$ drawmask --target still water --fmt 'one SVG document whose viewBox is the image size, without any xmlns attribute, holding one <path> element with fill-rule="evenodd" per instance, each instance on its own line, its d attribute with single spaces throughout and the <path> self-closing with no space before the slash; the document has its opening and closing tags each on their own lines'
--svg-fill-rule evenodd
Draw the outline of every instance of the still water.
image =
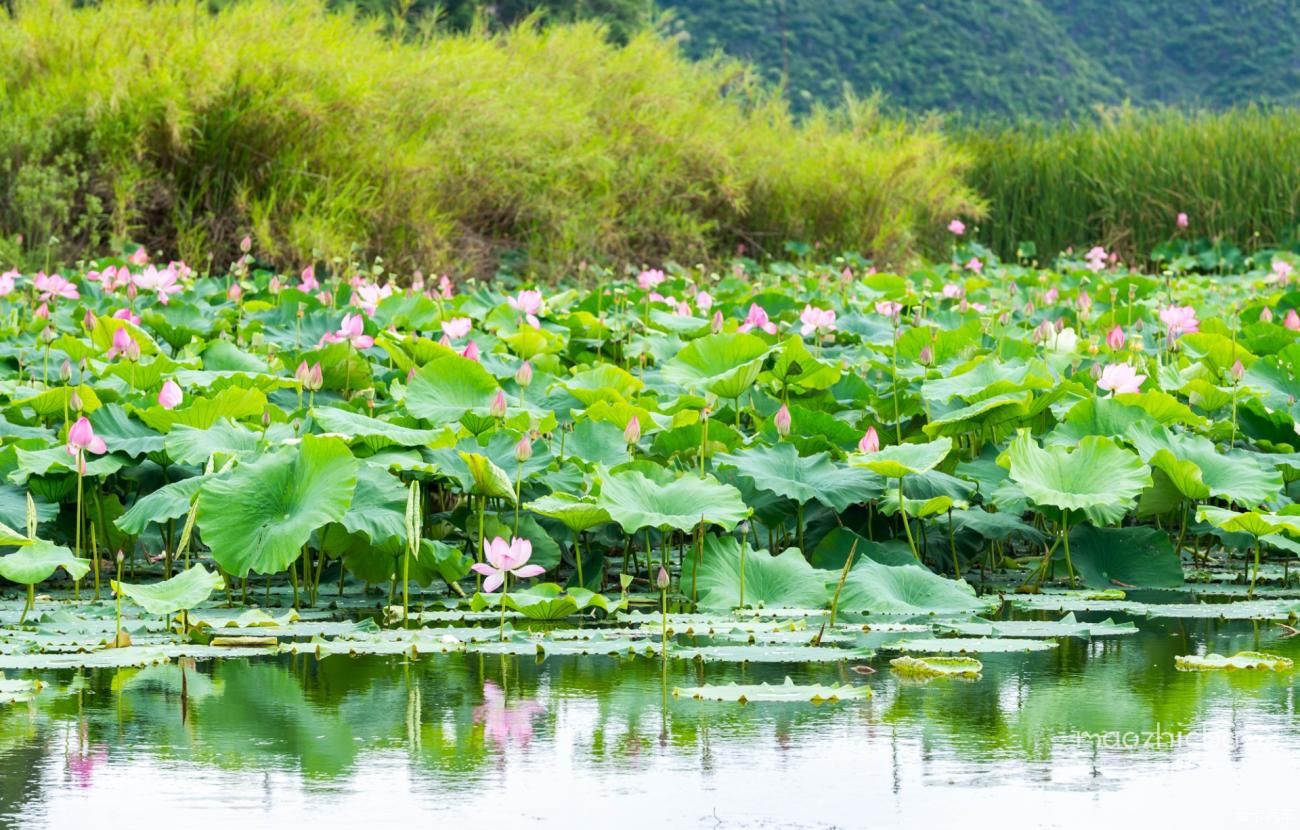
<svg viewBox="0 0 1300 830">
<path fill-rule="evenodd" d="M 36 700 L 0 708 L 0 828 L 354 828 L 377 824 L 444 827 L 795 828 L 866 827 L 1129 827 L 1148 820 L 1162 826 L 1279 826 L 1296 815 L 1287 794 L 1300 760 L 1300 729 L 1291 673 L 1194 674 L 1174 671 L 1175 654 L 1260 648 L 1300 659 L 1300 641 L 1276 626 L 1196 621 L 1139 622 L 1140 634 L 1091 642 L 1066 639 L 1051 652 L 981 656 L 986 668 L 978 681 L 907 682 L 890 675 L 886 655 L 870 661 L 878 673 L 864 676 L 843 665 L 725 665 L 624 657 L 517 657 L 446 655 L 418 659 L 281 657 L 130 669 L 27 673 L 51 684 Z M 875 691 L 872 700 L 839 704 L 707 703 L 671 696 L 673 686 L 780 681 L 788 674 L 798 682 L 867 684 Z"/>
</svg>

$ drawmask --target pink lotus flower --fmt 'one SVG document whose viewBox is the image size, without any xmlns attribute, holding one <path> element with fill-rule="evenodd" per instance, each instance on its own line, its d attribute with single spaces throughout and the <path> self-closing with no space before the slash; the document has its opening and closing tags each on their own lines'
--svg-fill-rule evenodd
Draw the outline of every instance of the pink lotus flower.
<svg viewBox="0 0 1300 830">
<path fill-rule="evenodd" d="M 85 468 L 84 455 L 87 451 L 97 455 L 107 453 L 107 446 L 103 439 L 94 433 L 93 427 L 88 419 L 82 416 L 69 429 L 65 449 L 69 455 L 77 460 L 79 471 L 84 474 Z"/>
<path fill-rule="evenodd" d="M 510 306 L 525 316 L 525 318 L 532 327 L 536 328 L 540 327 L 537 315 L 541 314 L 543 306 L 543 296 L 540 290 L 521 290 L 517 296 L 508 297 L 507 301 Z"/>
<path fill-rule="evenodd" d="M 1106 338 L 1107 345 L 1113 350 L 1118 350 L 1123 348 L 1126 339 L 1122 326 L 1116 325 L 1108 331 Z"/>
<path fill-rule="evenodd" d="M 467 359 L 472 360 L 477 362 L 479 359 L 480 351 L 475 341 L 471 340 L 461 352 L 461 356 Z"/>
<path fill-rule="evenodd" d="M 227 293 L 227 299 L 237 303 L 242 299 L 243 291 L 242 286 L 236 282 L 232 283 Z"/>
<path fill-rule="evenodd" d="M 314 272 L 314 265 L 309 265 L 301 272 L 299 285 L 296 287 L 302 292 L 307 293 L 318 290 L 320 286 Z"/>
<path fill-rule="evenodd" d="M 323 371 L 319 361 L 310 366 L 303 360 L 295 371 L 295 378 L 307 391 L 317 391 L 323 387 Z"/>
<path fill-rule="evenodd" d="M 1295 309 L 1290 309 L 1285 316 L 1283 326 L 1289 330 L 1296 331 L 1300 331 L 1300 315 L 1298 315 Z"/>
<path fill-rule="evenodd" d="M 903 308 L 900 303 L 892 301 L 880 301 L 875 304 L 875 308 L 876 312 L 884 316 L 896 319 L 900 314 Z"/>
<path fill-rule="evenodd" d="M 816 334 L 820 336 L 835 331 L 835 325 L 836 315 L 835 311 L 816 308 L 810 305 L 806 305 L 800 316 L 801 326 L 801 333 L 805 336 Z"/>
<path fill-rule="evenodd" d="M 124 320 L 134 325 L 139 325 L 142 319 L 129 308 L 123 308 L 114 312 L 112 316 L 115 319 Z M 93 328 L 94 325 L 93 320 L 89 328 Z"/>
<path fill-rule="evenodd" d="M 782 404 L 774 418 L 774 426 L 779 436 L 784 437 L 789 435 L 792 423 L 791 413 L 786 405 Z"/>
<path fill-rule="evenodd" d="M 447 320 L 441 321 L 441 329 L 446 337 L 453 339 L 458 339 L 468 335 L 472 326 L 472 320 L 468 317 L 460 317 Z"/>
<path fill-rule="evenodd" d="M 106 355 L 106 360 L 112 360 L 119 356 L 123 356 L 132 361 L 138 360 L 140 356 L 140 347 L 131 336 L 125 327 L 119 327 L 113 333 L 110 347 Z"/>
<path fill-rule="evenodd" d="M 1111 391 L 1113 394 L 1138 393 L 1143 382 L 1147 379 L 1146 375 L 1138 374 L 1130 364 L 1108 364 L 1103 370 L 1100 379 L 1097 383 L 1098 388 Z"/>
<path fill-rule="evenodd" d="M 515 379 L 517 384 L 522 387 L 527 387 L 532 383 L 534 376 L 534 370 L 530 362 L 525 360 L 515 374 Z"/>
<path fill-rule="evenodd" d="M 370 283 L 361 283 L 355 287 L 351 302 L 358 307 L 369 316 L 374 315 L 379 304 L 385 299 L 391 296 L 393 292 L 392 286 L 388 284 L 381 286 Z"/>
<path fill-rule="evenodd" d="M 73 300 L 81 298 L 79 292 L 75 284 L 58 274 L 48 275 L 37 273 L 33 279 L 33 285 L 39 294 L 39 299 L 44 302 L 56 298 L 61 298 Z"/>
<path fill-rule="evenodd" d="M 170 295 L 181 292 L 183 288 L 175 271 L 170 268 L 158 269 L 152 266 L 147 266 L 140 274 L 133 276 L 133 284 L 137 289 L 145 291 L 153 291 L 156 295 L 159 302 L 164 305 L 168 304 Z"/>
<path fill-rule="evenodd" d="M 676 306 L 674 310 L 674 315 L 681 317 L 688 317 L 692 316 L 692 310 L 689 304 L 685 301 L 681 301 Z"/>
<path fill-rule="evenodd" d="M 941 292 L 943 297 L 949 299 L 955 299 L 961 297 L 963 292 L 961 287 L 954 283 L 946 283 L 943 287 Z"/>
<path fill-rule="evenodd" d="M 661 284 L 666 280 L 666 276 L 662 270 L 654 269 L 650 269 L 641 272 L 637 278 L 637 285 L 644 291 L 648 291 Z"/>
<path fill-rule="evenodd" d="M 507 401 L 503 391 L 498 389 L 492 401 L 489 405 L 488 412 L 490 416 L 499 418 L 504 417 L 507 411 Z"/>
<path fill-rule="evenodd" d="M 713 334 L 718 334 L 722 332 L 724 328 L 724 319 L 721 310 L 715 310 L 711 320 L 710 331 Z"/>
<path fill-rule="evenodd" d="M 534 700 L 523 700 L 508 704 L 502 691 L 492 681 L 484 681 L 484 703 L 473 710 L 473 718 L 476 723 L 484 723 L 484 737 L 502 747 L 514 742 L 524 745 L 528 744 L 533 734 L 532 719 L 546 710 Z"/>
<path fill-rule="evenodd" d="M 705 291 L 701 291 L 696 294 L 695 300 L 696 306 L 701 312 L 708 312 L 714 304 L 714 300 L 710 293 Z"/>
<path fill-rule="evenodd" d="M 1171 339 L 1186 333 L 1195 333 L 1199 331 L 1199 323 L 1197 319 L 1195 310 L 1189 306 L 1183 307 L 1172 306 L 1162 309 L 1159 313 L 1159 318 L 1165 325 Z"/>
<path fill-rule="evenodd" d="M 173 380 L 169 379 L 163 385 L 157 396 L 158 403 L 166 410 L 171 410 L 182 402 L 184 395 L 179 385 Z"/>
<path fill-rule="evenodd" d="M 13 292 L 20 274 L 15 268 L 11 270 L 0 274 L 0 297 L 7 296 Z"/>
<path fill-rule="evenodd" d="M 1093 303 L 1092 299 L 1086 290 L 1081 290 L 1076 298 L 1076 306 L 1081 313 L 1085 315 L 1091 310 Z"/>
<path fill-rule="evenodd" d="M 751 304 L 746 318 L 743 324 L 739 327 L 738 331 L 744 333 L 756 328 L 768 334 L 774 334 L 778 331 L 776 325 L 772 323 L 764 309 L 756 304 Z"/>
<path fill-rule="evenodd" d="M 149 260 L 149 256 L 147 250 L 143 245 L 136 248 L 136 249 L 128 259 L 131 264 L 140 265 L 145 265 Z"/>
<path fill-rule="evenodd" d="M 532 554 L 532 545 L 528 539 L 516 538 L 508 543 L 500 536 L 490 541 L 483 540 L 483 551 L 486 562 L 478 562 L 471 566 L 473 571 L 485 577 L 482 588 L 489 593 L 494 592 L 504 584 L 507 575 L 513 575 L 518 578 L 529 578 L 543 574 L 546 570 L 539 565 L 526 565 Z"/>
<path fill-rule="evenodd" d="M 963 235 L 967 227 L 958 219 L 954 219 L 948 224 L 947 228 L 951 233 L 957 236 Z"/>
<path fill-rule="evenodd" d="M 1189 225 L 1189 219 L 1188 214 L 1184 212 L 1177 213 L 1176 226 L 1181 229 L 1186 229 Z"/>
<path fill-rule="evenodd" d="M 1043 301 L 1045 305 L 1051 305 L 1056 303 L 1059 298 L 1059 291 L 1056 287 L 1052 287 L 1043 295 Z"/>
<path fill-rule="evenodd" d="M 446 275 L 439 277 L 438 288 L 438 292 L 443 299 L 451 299 L 454 295 L 454 289 L 452 283 Z"/>
<path fill-rule="evenodd" d="M 1108 255 L 1103 246 L 1095 246 L 1085 254 L 1088 269 L 1094 272 L 1099 272 L 1105 268 L 1108 259 Z"/>
<path fill-rule="evenodd" d="M 1265 323 L 1271 323 L 1274 318 L 1273 312 L 1268 307 L 1264 307 L 1261 311 L 1259 317 L 1259 321 Z"/>
<path fill-rule="evenodd" d="M 364 318 L 360 315 L 346 314 L 338 331 L 324 335 L 321 340 L 321 344 L 327 343 L 350 342 L 355 348 L 362 349 L 370 348 L 374 343 L 373 337 L 364 334 Z"/>
<path fill-rule="evenodd" d="M 874 426 L 869 426 L 858 443 L 857 447 L 859 452 L 866 453 L 873 453 L 879 451 L 881 447 L 879 436 Z"/>
<path fill-rule="evenodd" d="M 625 442 L 631 445 L 638 443 L 641 437 L 641 429 L 639 420 L 635 415 L 629 419 L 624 431 L 624 436 Z"/>
<path fill-rule="evenodd" d="M 1271 278 L 1284 283 L 1288 281 L 1293 271 L 1293 266 L 1286 260 L 1275 257 L 1272 261 L 1271 266 Z"/>
<path fill-rule="evenodd" d="M 977 257 L 972 257 L 966 264 L 965 268 L 979 275 L 982 272 L 984 265 Z"/>
</svg>

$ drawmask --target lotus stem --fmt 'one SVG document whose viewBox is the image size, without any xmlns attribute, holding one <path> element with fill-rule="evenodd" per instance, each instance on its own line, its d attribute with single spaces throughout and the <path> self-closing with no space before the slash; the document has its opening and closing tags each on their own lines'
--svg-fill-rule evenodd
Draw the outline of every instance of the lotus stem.
<svg viewBox="0 0 1300 830">
<path fill-rule="evenodd" d="M 35 584 L 30 584 L 26 586 L 26 602 L 22 613 L 20 617 L 19 624 L 24 623 L 27 616 L 34 606 L 35 598 Z"/>
<path fill-rule="evenodd" d="M 836 589 L 831 601 L 829 626 L 834 629 L 837 613 L 838 603 L 842 590 L 852 566 L 855 556 L 858 543 L 856 538 L 852 544 L 839 578 Z"/>
<path fill-rule="evenodd" d="M 1254 555 L 1254 569 L 1251 578 L 1248 593 L 1248 597 L 1253 599 L 1257 580 L 1259 575 L 1261 560 L 1261 542 L 1260 537 L 1256 536 L 1255 540 Z"/>
<path fill-rule="evenodd" d="M 584 588 L 586 587 L 583 575 L 583 570 L 582 553 L 580 545 L 581 537 L 581 531 L 574 530 L 574 548 L 576 569 L 579 586 Z"/>
<path fill-rule="evenodd" d="M 744 609 L 746 551 L 747 546 L 743 541 L 740 547 L 739 570 L 739 608 Z"/>
<path fill-rule="evenodd" d="M 504 631 L 504 626 L 506 614 L 506 599 L 508 595 L 510 574 L 506 572 L 503 576 L 502 594 L 500 600 L 501 611 L 499 629 L 499 640 L 503 643 L 506 639 Z"/>
<path fill-rule="evenodd" d="M 800 552 L 807 559 L 807 553 L 805 549 L 804 528 L 804 504 L 801 502 L 796 502 L 796 522 L 797 542 Z"/>
<path fill-rule="evenodd" d="M 948 538 L 950 550 L 954 567 L 955 577 L 961 580 L 961 574 L 958 556 L 955 546 L 951 506 L 948 510 Z"/>
<path fill-rule="evenodd" d="M 921 562 L 921 558 L 911 531 L 905 506 L 903 484 L 903 476 L 900 476 L 898 486 L 899 509 L 905 534 L 917 563 Z"/>
<path fill-rule="evenodd" d="M 1067 571 L 1070 585 L 1073 586 L 1075 581 L 1075 574 L 1073 570 L 1069 544 L 1068 533 L 1069 528 L 1068 523 L 1068 514 L 1063 513 L 1062 518 L 1062 540 L 1064 547 L 1067 567 Z"/>
</svg>

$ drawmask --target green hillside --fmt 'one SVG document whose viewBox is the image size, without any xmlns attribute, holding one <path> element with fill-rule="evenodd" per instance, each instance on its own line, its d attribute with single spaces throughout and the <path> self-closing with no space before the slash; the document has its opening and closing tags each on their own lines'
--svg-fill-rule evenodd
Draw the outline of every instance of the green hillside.
<svg viewBox="0 0 1300 830">
<path fill-rule="evenodd" d="M 847 88 L 863 95 L 879 88 L 896 104 L 915 109 L 956 109 L 971 113 L 1003 115 L 1058 115 L 1122 101 L 1221 106 L 1251 102 L 1300 102 L 1300 5 L 1292 0 L 1220 0 L 1191 4 L 1173 0 L 950 0 L 927 3 L 901 0 L 660 0 L 676 19 L 669 25 L 680 34 L 687 52 L 698 57 L 720 50 L 755 63 L 772 81 L 786 79 L 795 104 L 838 100 Z"/>
</svg>

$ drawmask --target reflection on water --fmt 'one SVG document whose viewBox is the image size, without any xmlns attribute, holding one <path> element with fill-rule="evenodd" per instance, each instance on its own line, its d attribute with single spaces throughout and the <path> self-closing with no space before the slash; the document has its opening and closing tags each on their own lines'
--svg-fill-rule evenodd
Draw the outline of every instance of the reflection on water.
<svg viewBox="0 0 1300 830">
<path fill-rule="evenodd" d="M 1278 795 L 1291 777 L 1300 738 L 1290 673 L 1185 674 L 1172 669 L 1175 654 L 1260 648 L 1297 658 L 1300 641 L 1283 638 L 1281 628 L 1201 621 L 1141 622 L 1139 635 L 1105 640 L 1066 640 L 1049 652 L 985 656 L 980 680 L 908 683 L 891 676 L 884 656 L 868 678 L 837 665 L 744 666 L 601 657 L 533 659 L 451 654 L 417 660 L 289 657 L 115 670 L 34 673 L 50 686 L 34 701 L 0 708 L 0 827 L 140 826 L 180 820 L 184 827 L 273 826 L 353 827 L 363 821 L 445 822 L 454 827 L 564 826 L 616 820 L 621 826 L 751 827 L 966 826 L 1067 826 L 1159 816 L 1161 824 L 1282 820 L 1290 812 Z M 798 682 L 868 683 L 876 694 L 871 701 L 826 705 L 704 703 L 670 697 L 673 685 L 778 682 L 788 673 Z"/>
</svg>

